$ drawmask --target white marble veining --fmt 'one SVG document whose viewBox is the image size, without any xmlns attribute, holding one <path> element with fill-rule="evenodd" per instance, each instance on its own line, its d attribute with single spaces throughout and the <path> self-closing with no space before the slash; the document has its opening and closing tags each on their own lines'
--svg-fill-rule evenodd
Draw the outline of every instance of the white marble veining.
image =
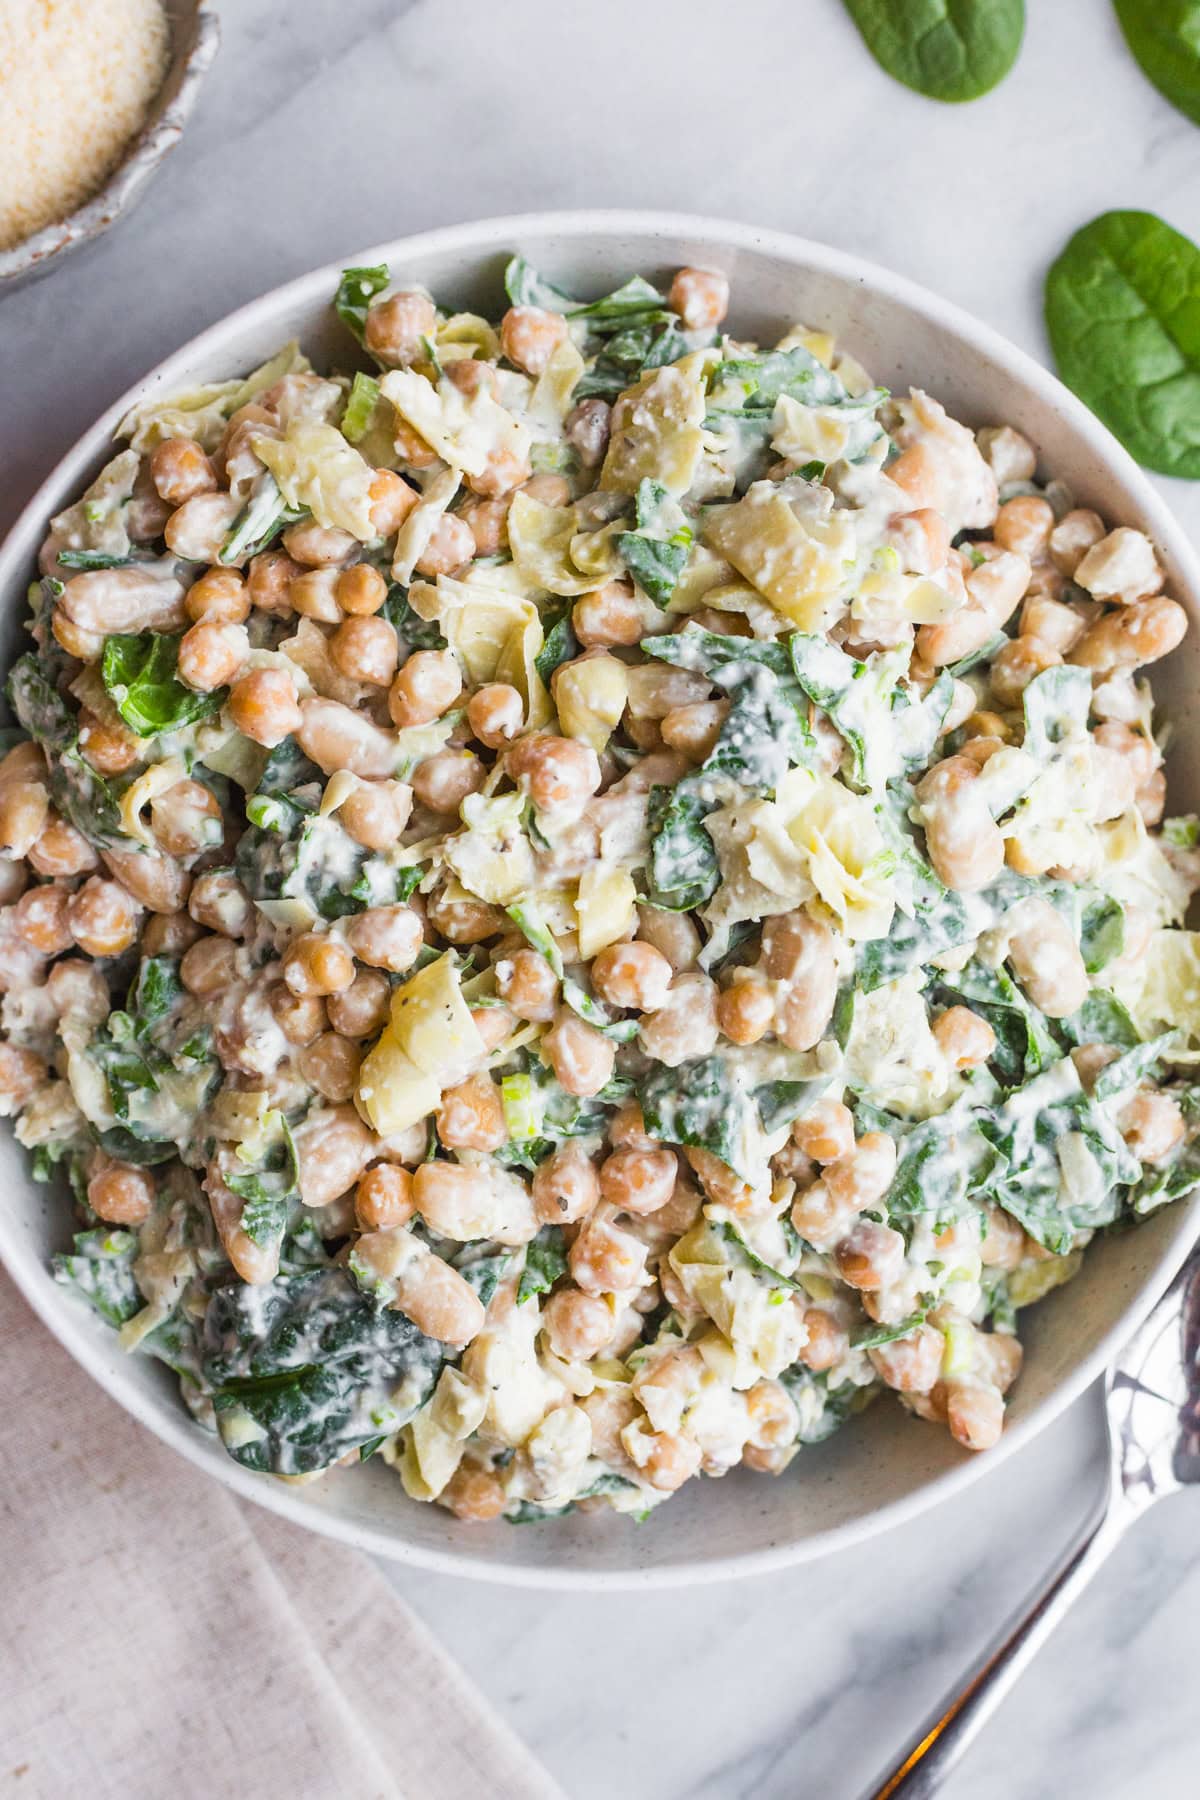
<svg viewBox="0 0 1200 1800">
<path fill-rule="evenodd" d="M 1040 283 L 1045 266 L 1076 226 L 1110 206 L 1148 207 L 1200 238 L 1200 134 L 1153 93 L 1129 58 L 1105 0 L 1034 0 L 1021 64 L 999 92 L 966 108 L 941 108 L 897 88 L 871 63 L 836 0 L 741 0 L 736 8 L 641 0 L 575 9 L 558 1 L 224 0 L 224 48 L 185 140 L 134 217 L 42 284 L 0 299 L 0 528 L 82 427 L 139 373 L 215 316 L 308 266 L 405 230 L 497 212 L 579 204 L 669 206 L 782 226 L 866 254 L 942 291 L 1041 356 Z M 601 1597 L 528 1594 L 400 1571 L 394 1580 L 577 1799 L 850 1800 L 977 1650 L 1083 1517 L 1099 1475 L 1096 1399 L 1091 1397 L 1037 1444 L 954 1503 L 862 1548 L 787 1575 L 687 1593 Z M 948 1800 L 1148 1800 L 1195 1791 L 1198 1741 L 1190 1673 L 1200 1652 L 1200 1504 L 1186 1497 L 1161 1508 L 1124 1545 L 947 1789 Z M 1200 530 L 1200 487 L 1163 483 L 1185 520 Z"/>
</svg>

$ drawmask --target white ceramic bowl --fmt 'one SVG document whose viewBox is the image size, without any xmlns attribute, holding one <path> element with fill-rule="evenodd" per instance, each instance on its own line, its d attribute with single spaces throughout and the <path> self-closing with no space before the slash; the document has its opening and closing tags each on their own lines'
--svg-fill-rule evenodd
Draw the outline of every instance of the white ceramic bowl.
<svg viewBox="0 0 1200 1800">
<path fill-rule="evenodd" d="M 0 1255 L 32 1306 L 85 1370 L 159 1437 L 238 1493 L 309 1527 L 390 1558 L 494 1580 L 574 1588 L 698 1582 L 786 1566 L 879 1532 L 980 1478 L 1046 1427 L 1095 1376 L 1160 1293 L 1196 1235 L 1199 1201 L 1176 1206 L 1090 1251 L 1084 1275 L 1025 1316 L 1026 1360 L 1001 1446 L 981 1458 L 958 1451 L 945 1431 L 916 1421 L 885 1399 L 822 1446 L 804 1450 L 780 1480 L 743 1473 L 694 1483 L 642 1525 L 607 1513 L 524 1527 L 461 1525 L 442 1509 L 409 1502 L 394 1474 L 372 1463 L 299 1489 L 244 1471 L 185 1414 L 168 1371 L 148 1358 L 122 1356 L 111 1332 L 49 1279 L 46 1258 L 68 1241 L 70 1208 L 59 1192 L 35 1185 L 10 1131 L 0 1129 Z M 451 227 L 347 256 L 345 264 L 389 262 L 394 275 L 426 284 L 442 301 L 493 313 L 503 305 L 501 274 L 507 253 L 517 248 L 556 282 L 583 296 L 604 291 L 634 271 L 665 275 L 684 262 L 724 269 L 733 283 L 732 326 L 739 335 L 770 337 L 798 318 L 833 331 L 892 390 L 923 384 L 968 423 L 1013 423 L 1039 445 L 1044 467 L 1112 521 L 1141 525 L 1154 539 L 1175 592 L 1196 611 L 1200 574 L 1182 532 L 1140 471 L 1096 419 L 1042 368 L 987 328 L 911 283 L 838 252 L 778 233 L 693 217 L 636 213 L 570 213 L 521 217 Z M 0 586 L 7 608 L 5 659 L 16 649 L 24 593 L 47 517 L 74 498 L 108 452 L 114 424 L 135 398 L 248 370 L 292 335 L 319 361 L 327 356 L 345 366 L 353 348 L 328 308 L 340 264 L 331 264 L 252 303 L 195 339 L 119 400 L 62 461 L 24 512 L 0 553 Z M 1178 721 L 1172 802 L 1177 810 L 1200 799 L 1193 772 L 1200 761 L 1200 718 L 1182 703 L 1196 680 L 1200 633 L 1177 653 L 1156 684 Z"/>
</svg>

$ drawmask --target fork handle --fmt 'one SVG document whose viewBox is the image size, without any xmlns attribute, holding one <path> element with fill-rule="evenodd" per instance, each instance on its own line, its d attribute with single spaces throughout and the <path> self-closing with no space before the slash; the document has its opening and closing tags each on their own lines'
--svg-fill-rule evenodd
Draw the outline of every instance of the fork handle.
<svg viewBox="0 0 1200 1800">
<path fill-rule="evenodd" d="M 980 1660 L 961 1690 L 947 1695 L 917 1733 L 893 1768 L 862 1800 L 925 1800 L 937 1791 L 1104 1561 L 1121 1537 L 1127 1520 L 1117 1515 L 1107 1494 L 1104 1507 L 1081 1542 L 1031 1595 L 1025 1607 Z"/>
</svg>

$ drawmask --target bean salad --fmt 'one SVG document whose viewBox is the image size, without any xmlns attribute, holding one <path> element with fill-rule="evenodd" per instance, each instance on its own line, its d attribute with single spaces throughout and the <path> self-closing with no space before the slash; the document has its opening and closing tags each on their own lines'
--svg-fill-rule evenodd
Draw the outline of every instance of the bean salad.
<svg viewBox="0 0 1200 1800">
<path fill-rule="evenodd" d="M 580 303 L 515 256 L 500 319 L 449 311 L 383 266 L 346 269 L 332 301 L 346 329 L 344 366 L 318 372 L 293 342 L 251 374 L 148 397 L 121 422 L 118 453 L 48 531 L 7 696 L 17 723 L 0 762 L 0 1102 L 42 1180 L 73 1196 L 75 1231 L 52 1273 L 137 1352 L 168 1363 L 193 1416 L 244 1467 L 295 1480 L 376 1455 L 412 1496 L 470 1520 L 529 1520 L 602 1507 L 642 1516 L 696 1475 L 781 1471 L 885 1391 L 972 1451 L 995 1444 L 1021 1360 L 1019 1313 L 1077 1274 L 1089 1241 L 1200 1186 L 1200 939 L 1182 924 L 1200 875 L 1197 819 L 1166 815 L 1163 745 L 1143 670 L 1176 647 L 1188 625 L 1147 536 L 1078 504 L 1013 427 L 966 428 L 927 393 L 887 394 L 826 331 L 795 324 L 769 349 L 728 335 L 726 278 L 694 267 Z"/>
</svg>

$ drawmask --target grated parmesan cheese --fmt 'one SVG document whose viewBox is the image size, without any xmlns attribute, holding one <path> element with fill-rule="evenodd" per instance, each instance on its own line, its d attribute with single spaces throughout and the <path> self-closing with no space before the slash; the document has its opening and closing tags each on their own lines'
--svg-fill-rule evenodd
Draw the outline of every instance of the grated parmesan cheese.
<svg viewBox="0 0 1200 1800">
<path fill-rule="evenodd" d="M 0 250 L 9 249 L 48 224 L 61 220 L 98 190 L 142 125 L 167 72 L 169 27 L 159 0 L 2 0 L 0 7 Z"/>
</svg>

